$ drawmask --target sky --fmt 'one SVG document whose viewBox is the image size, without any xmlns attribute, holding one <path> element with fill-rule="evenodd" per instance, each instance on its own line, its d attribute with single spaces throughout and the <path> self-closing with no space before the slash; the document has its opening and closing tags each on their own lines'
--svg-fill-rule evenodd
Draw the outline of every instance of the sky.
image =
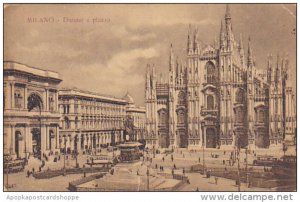
<svg viewBox="0 0 300 202">
<path fill-rule="evenodd" d="M 128 92 L 132 95 L 137 105 L 144 105 L 145 75 L 147 63 L 156 65 L 157 72 L 166 74 L 168 70 L 168 63 L 169 47 L 172 42 L 175 54 L 184 59 L 186 49 L 187 35 L 189 24 L 194 28 L 198 28 L 199 38 L 202 44 L 213 44 L 215 39 L 219 39 L 220 23 L 224 17 L 226 4 L 138 4 L 123 5 L 103 4 L 87 4 L 73 5 L 59 4 L 44 5 L 38 4 L 32 5 L 28 4 L 16 5 L 6 5 L 4 11 L 4 60 L 19 62 L 31 66 L 58 72 L 63 80 L 60 87 L 73 87 L 103 94 L 111 95 L 121 98 Z M 247 48 L 247 38 L 251 35 L 251 43 L 257 66 L 260 70 L 266 68 L 268 53 L 272 53 L 275 59 L 277 54 L 288 55 L 290 62 L 290 83 L 295 89 L 296 83 L 296 35 L 294 31 L 296 24 L 296 4 L 232 4 L 230 7 L 235 38 L 242 34 L 244 47 Z"/>
</svg>

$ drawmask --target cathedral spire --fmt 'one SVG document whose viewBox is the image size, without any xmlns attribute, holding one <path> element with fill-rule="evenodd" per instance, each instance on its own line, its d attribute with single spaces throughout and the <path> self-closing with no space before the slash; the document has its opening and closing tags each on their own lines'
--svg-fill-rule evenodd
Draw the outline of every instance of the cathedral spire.
<svg viewBox="0 0 300 202">
<path fill-rule="evenodd" d="M 249 35 L 248 44 L 248 61 L 247 59 L 248 63 L 248 67 L 249 67 L 253 65 L 253 57 L 251 45 L 251 40 Z"/>
<path fill-rule="evenodd" d="M 239 48 L 242 52 L 244 50 L 243 45 L 243 41 L 242 37 L 243 39 L 242 34 L 240 34 L 239 44 Z"/>
<path fill-rule="evenodd" d="M 273 66 L 272 62 L 273 58 L 272 54 L 268 54 L 268 69 L 271 70 L 272 70 L 272 66 Z"/>
<path fill-rule="evenodd" d="M 193 46 L 192 38 L 191 34 L 192 36 L 191 31 L 192 33 L 191 29 L 191 25 L 189 25 L 188 34 L 187 48 L 187 52 L 188 54 L 192 54 L 193 52 Z"/>
<path fill-rule="evenodd" d="M 231 19 L 231 16 L 229 4 L 226 5 L 225 19 Z"/>
<path fill-rule="evenodd" d="M 234 41 L 234 38 L 232 30 L 231 16 L 229 4 L 227 4 L 226 7 L 225 17 L 223 18 L 225 18 L 226 34 L 227 48 L 228 50 L 232 50 Z"/>
<path fill-rule="evenodd" d="M 150 87 L 150 68 L 149 64 L 147 64 L 146 69 L 146 89 L 149 89 Z"/>
<path fill-rule="evenodd" d="M 171 42 L 170 49 L 170 54 L 169 69 L 170 71 L 174 70 L 174 57 L 173 46 Z"/>
<path fill-rule="evenodd" d="M 176 58 L 176 78 L 179 74 L 179 66 L 178 55 Z"/>
<path fill-rule="evenodd" d="M 225 44 L 224 45 L 225 39 L 225 31 L 226 33 L 225 28 L 223 23 L 223 19 L 221 20 L 220 31 L 220 45 L 221 49 L 224 48 Z"/>
<path fill-rule="evenodd" d="M 198 28 L 195 29 L 194 38 L 194 49 L 195 53 L 198 53 L 199 52 L 199 48 L 198 33 Z"/>
</svg>

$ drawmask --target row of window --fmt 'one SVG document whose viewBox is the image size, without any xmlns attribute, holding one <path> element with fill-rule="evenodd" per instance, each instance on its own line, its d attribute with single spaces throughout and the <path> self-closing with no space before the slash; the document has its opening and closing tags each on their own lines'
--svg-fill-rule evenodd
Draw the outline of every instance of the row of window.
<svg viewBox="0 0 300 202">
<path fill-rule="evenodd" d="M 81 121 L 81 128 L 100 128 L 104 129 L 113 128 L 119 128 L 123 127 L 123 120 L 101 120 L 103 121 L 98 120 L 96 121 Z M 63 121 L 62 122 L 62 128 L 65 129 L 71 129 L 71 122 L 68 117 L 65 117 Z M 77 129 L 80 127 L 79 124 L 78 118 L 76 116 L 75 123 L 75 129 Z"/>
<path fill-rule="evenodd" d="M 104 107 L 88 106 L 81 106 L 81 113 L 84 114 L 98 114 L 117 115 L 126 113 L 124 108 L 108 107 Z M 61 105 L 63 113 L 63 114 L 67 114 L 72 113 L 70 110 L 70 104 L 63 104 Z M 76 114 L 79 113 L 79 107 L 78 105 L 74 105 L 74 112 L 72 112 Z"/>
</svg>

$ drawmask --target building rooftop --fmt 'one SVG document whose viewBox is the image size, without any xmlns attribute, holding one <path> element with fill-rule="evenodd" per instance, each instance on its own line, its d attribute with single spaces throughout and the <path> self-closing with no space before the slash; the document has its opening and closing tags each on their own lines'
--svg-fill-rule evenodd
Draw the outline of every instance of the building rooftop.
<svg viewBox="0 0 300 202">
<path fill-rule="evenodd" d="M 54 79 L 62 81 L 61 80 L 59 75 L 57 72 L 46 70 L 41 69 L 27 65 L 18 62 L 10 61 L 4 61 L 4 63 L 3 68 L 5 72 L 5 70 L 9 70 L 18 71 L 31 74 L 42 77 Z"/>
<path fill-rule="evenodd" d="M 62 88 L 61 90 L 60 88 L 59 95 L 62 96 L 78 96 L 91 98 L 98 99 L 105 101 L 109 101 L 116 102 L 126 105 L 125 104 L 129 103 L 126 100 L 109 95 L 105 95 L 97 93 L 84 90 L 83 90 L 76 88 Z"/>
</svg>

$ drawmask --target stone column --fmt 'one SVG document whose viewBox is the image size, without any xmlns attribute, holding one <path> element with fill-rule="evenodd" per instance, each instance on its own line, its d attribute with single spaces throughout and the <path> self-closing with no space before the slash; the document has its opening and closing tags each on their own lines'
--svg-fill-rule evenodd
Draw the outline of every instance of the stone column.
<svg viewBox="0 0 300 202">
<path fill-rule="evenodd" d="M 27 95 L 28 97 L 27 92 L 28 94 L 27 90 L 27 86 L 26 84 L 24 91 L 24 109 L 27 109 Z"/>
<path fill-rule="evenodd" d="M 25 152 L 28 153 L 31 151 L 30 148 L 30 128 L 28 124 L 25 126 L 25 130 L 26 138 L 25 139 L 26 143 Z"/>
<path fill-rule="evenodd" d="M 46 150 L 49 150 L 50 146 L 49 148 L 50 143 L 49 145 L 50 140 L 49 135 L 49 126 L 46 125 L 45 128 L 46 126 L 46 133 L 45 138 L 46 136 L 45 140 L 46 138 Z"/>
<path fill-rule="evenodd" d="M 9 144 L 10 146 L 10 140 L 9 142 L 10 138 L 9 140 L 10 136 L 9 138 L 9 132 L 6 128 L 6 126 L 4 126 L 4 135 L 3 139 L 4 143 L 4 154 L 8 154 L 10 153 L 9 150 L 10 152 L 10 148 Z"/>
<path fill-rule="evenodd" d="M 8 81 L 5 86 L 5 107 L 6 109 L 10 109 L 11 107 L 11 85 Z"/>
<path fill-rule="evenodd" d="M 56 91 L 55 94 L 55 111 L 58 112 L 59 111 L 58 98 L 58 91 Z"/>
<path fill-rule="evenodd" d="M 26 157 L 25 156 L 25 151 L 26 153 L 25 149 L 26 143 L 25 144 L 26 140 L 26 136 L 25 132 L 20 134 L 22 135 L 22 140 L 19 141 L 19 154 L 21 155 L 18 155 L 22 158 Z"/>
<path fill-rule="evenodd" d="M 206 126 L 203 127 L 203 134 L 204 132 L 203 136 L 205 138 L 201 141 L 204 141 L 204 145 L 206 149 Z"/>
<path fill-rule="evenodd" d="M 55 133 L 56 143 L 56 149 L 59 149 L 59 128 L 57 124 Z"/>
<path fill-rule="evenodd" d="M 90 148 L 93 148 L 93 134 L 90 134 Z"/>
<path fill-rule="evenodd" d="M 78 133 L 77 136 L 77 151 L 80 151 L 81 149 L 81 134 Z"/>
<path fill-rule="evenodd" d="M 45 97 L 44 101 L 45 105 L 45 111 L 49 111 L 49 102 L 48 104 L 49 100 L 49 89 L 45 89 Z"/>
<path fill-rule="evenodd" d="M 46 140 L 47 130 L 45 125 L 42 125 L 41 128 L 41 154 L 45 153 L 46 149 L 46 144 L 47 144 Z"/>
<path fill-rule="evenodd" d="M 75 149 L 74 146 L 75 136 L 74 132 L 73 134 L 71 134 L 70 138 L 69 136 L 70 141 L 70 145 L 71 151 Z"/>
<path fill-rule="evenodd" d="M 89 141 L 90 141 L 87 133 L 85 136 L 85 141 L 86 139 L 84 146 L 86 147 L 87 145 L 87 149 L 89 145 Z"/>
<path fill-rule="evenodd" d="M 11 108 L 12 110 L 15 106 L 14 95 L 14 87 L 15 83 L 13 82 L 11 82 Z"/>
<path fill-rule="evenodd" d="M 10 145 L 11 152 L 10 153 L 14 155 L 15 153 L 15 126 L 13 125 L 11 125 L 11 147 Z"/>
</svg>

